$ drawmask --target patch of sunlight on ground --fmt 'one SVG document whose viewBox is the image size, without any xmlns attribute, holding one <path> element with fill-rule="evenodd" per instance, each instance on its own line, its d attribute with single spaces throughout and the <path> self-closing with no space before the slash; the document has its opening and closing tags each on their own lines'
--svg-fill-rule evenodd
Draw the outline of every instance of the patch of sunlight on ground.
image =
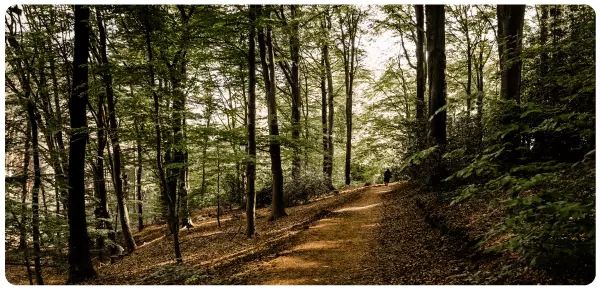
<svg viewBox="0 0 600 289">
<path fill-rule="evenodd" d="M 310 261 L 302 258 L 291 256 L 283 256 L 276 259 L 271 264 L 275 264 L 276 268 L 281 270 L 292 269 L 306 269 L 313 268 L 320 265 L 319 262 Z"/>
<path fill-rule="evenodd" d="M 373 204 L 361 207 L 349 207 L 333 211 L 334 212 L 339 212 L 356 211 L 364 210 L 369 209 L 380 205 L 383 203 L 375 203 L 377 204 Z"/>
<path fill-rule="evenodd" d="M 392 190 L 383 190 L 381 191 L 376 191 L 373 193 L 378 194 L 384 194 L 392 192 Z"/>
<path fill-rule="evenodd" d="M 316 242 L 305 243 L 297 246 L 292 249 L 294 251 L 308 250 L 323 249 L 330 249 L 337 248 L 341 246 L 341 243 L 338 241 L 314 241 Z"/>
<path fill-rule="evenodd" d="M 271 280 L 267 282 L 263 283 L 263 285 L 296 285 L 304 283 L 308 279 L 304 278 L 297 278 L 293 279 L 279 279 Z"/>
<path fill-rule="evenodd" d="M 164 234 L 163 236 L 160 237 L 152 240 L 150 241 L 145 242 L 140 245 L 137 245 L 137 249 L 140 249 L 151 245 L 152 244 L 165 238 Z"/>
<path fill-rule="evenodd" d="M 312 229 L 316 229 L 328 227 L 334 225 L 341 223 L 341 219 L 325 218 L 319 221 L 318 224 L 310 227 Z"/>
</svg>

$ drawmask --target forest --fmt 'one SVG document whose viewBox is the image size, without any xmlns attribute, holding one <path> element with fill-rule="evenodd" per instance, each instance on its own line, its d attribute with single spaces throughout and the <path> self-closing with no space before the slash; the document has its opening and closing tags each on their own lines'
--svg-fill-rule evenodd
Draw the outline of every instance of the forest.
<svg viewBox="0 0 600 289">
<path fill-rule="evenodd" d="M 163 284 L 320 284 L 371 285 L 440 284 L 590 284 L 596 276 L 595 137 L 596 21 L 594 8 L 580 5 L 18 5 L 5 10 L 4 150 L 5 182 L 5 278 L 12 284 Z"/>
</svg>

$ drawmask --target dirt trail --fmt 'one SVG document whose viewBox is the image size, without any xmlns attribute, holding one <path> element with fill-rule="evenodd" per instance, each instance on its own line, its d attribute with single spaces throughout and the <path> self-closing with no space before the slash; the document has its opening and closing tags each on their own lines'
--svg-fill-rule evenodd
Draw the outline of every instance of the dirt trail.
<svg viewBox="0 0 600 289">
<path fill-rule="evenodd" d="M 380 208 L 382 204 L 381 195 L 391 192 L 392 186 L 371 187 L 357 199 L 335 210 L 326 217 L 312 224 L 309 228 L 298 235 L 293 247 L 285 251 L 278 253 L 279 257 L 249 266 L 242 277 L 246 284 L 280 285 L 337 284 L 352 284 L 361 283 L 370 272 L 369 255 L 377 241 L 375 232 L 380 224 Z"/>
</svg>

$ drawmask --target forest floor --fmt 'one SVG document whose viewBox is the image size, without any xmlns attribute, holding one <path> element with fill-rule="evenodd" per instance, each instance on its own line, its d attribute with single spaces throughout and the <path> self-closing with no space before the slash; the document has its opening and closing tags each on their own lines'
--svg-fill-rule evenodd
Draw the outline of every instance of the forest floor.
<svg viewBox="0 0 600 289">
<path fill-rule="evenodd" d="M 215 218 L 194 217 L 195 227 L 181 230 L 181 248 L 183 255 L 183 265 L 175 265 L 171 238 L 165 238 L 164 225 L 153 225 L 134 235 L 139 249 L 113 264 L 96 262 L 97 277 L 85 284 L 353 284 L 529 284 L 548 283 L 548 279 L 526 267 L 504 273 L 502 269 L 510 260 L 510 256 L 492 256 L 475 258 L 464 249 L 464 243 L 439 229 L 430 220 L 427 206 L 423 206 L 423 194 L 404 183 L 394 183 L 389 186 L 377 185 L 350 189 L 332 194 L 304 205 L 287 208 L 288 216 L 274 222 L 268 221 L 269 208 L 257 209 L 257 236 L 249 239 L 245 237 L 245 218 L 240 210 L 229 211 L 222 217 L 220 229 Z M 47 284 L 64 284 L 67 272 L 45 272 Z M 6 276 L 14 285 L 27 283 L 23 273 L 21 279 L 9 273 L 7 268 Z"/>
</svg>

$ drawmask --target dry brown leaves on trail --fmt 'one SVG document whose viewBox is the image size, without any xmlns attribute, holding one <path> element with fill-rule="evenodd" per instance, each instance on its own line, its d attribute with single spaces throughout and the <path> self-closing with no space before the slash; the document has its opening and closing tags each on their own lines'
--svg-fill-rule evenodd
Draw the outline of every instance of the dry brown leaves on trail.
<svg viewBox="0 0 600 289">
<path fill-rule="evenodd" d="M 363 189 L 359 188 L 326 197 L 314 202 L 305 205 L 287 208 L 289 216 L 273 222 L 268 221 L 269 207 L 257 210 L 256 228 L 258 233 L 256 237 L 249 239 L 245 237 L 245 218 L 243 212 L 238 210 L 224 215 L 221 221 L 222 227 L 218 228 L 215 218 L 199 221 L 194 218 L 195 228 L 181 230 L 180 240 L 184 266 L 174 266 L 173 246 L 171 238 L 164 238 L 164 226 L 153 226 L 145 229 L 136 235 L 138 250 L 117 263 L 103 266 L 97 269 L 99 277 L 89 281 L 87 284 L 184 284 L 211 283 L 218 284 L 231 282 L 229 274 L 222 274 L 230 267 L 236 268 L 235 264 L 249 258 L 253 259 L 265 254 L 273 253 L 271 249 L 275 244 L 286 243 L 290 236 L 299 232 L 290 228 L 296 225 L 305 222 L 324 210 L 330 210 L 357 197 Z"/>
</svg>

